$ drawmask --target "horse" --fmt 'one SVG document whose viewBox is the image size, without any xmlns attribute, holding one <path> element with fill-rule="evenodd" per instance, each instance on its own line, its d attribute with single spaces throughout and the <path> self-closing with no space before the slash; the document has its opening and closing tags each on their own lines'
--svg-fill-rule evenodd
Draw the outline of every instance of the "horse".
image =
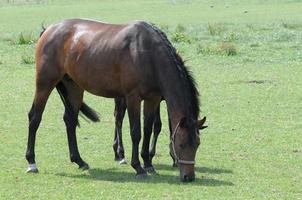
<svg viewBox="0 0 302 200">
<path fill-rule="evenodd" d="M 65 107 L 63 119 L 65 123 L 71 162 L 75 162 L 81 169 L 89 169 L 89 165 L 81 158 L 77 145 L 76 132 L 76 127 L 78 123 L 78 115 L 80 111 L 93 121 L 97 121 L 94 111 L 83 102 L 83 92 L 87 91 L 95 95 L 111 98 L 125 97 L 127 105 L 132 145 L 131 165 L 136 172 L 136 178 L 143 179 L 147 177 L 147 173 L 140 164 L 138 149 L 141 138 L 140 110 L 142 100 L 144 100 L 144 137 L 149 138 L 156 109 L 163 96 L 166 101 L 171 123 L 172 132 L 170 150 L 177 161 L 181 181 L 189 182 L 195 180 L 195 157 L 197 149 L 200 143 L 199 128 L 205 123 L 206 119 L 198 120 L 200 110 L 199 105 L 199 94 L 194 79 L 183 63 L 176 55 L 176 51 L 163 32 L 153 25 L 142 21 L 138 21 L 125 24 L 111 24 L 85 19 L 68 19 L 50 26 L 42 32 L 36 46 L 35 54 L 36 70 L 36 76 L 35 93 L 32 106 L 28 115 L 29 119 L 28 138 L 27 148 L 25 156 L 29 164 L 28 172 L 39 172 L 35 160 L 35 143 L 36 133 L 42 118 L 43 112 L 50 94 L 55 87 L 58 91 Z M 142 146 L 142 153 L 145 166 L 150 167 L 148 141 Z"/>
</svg>

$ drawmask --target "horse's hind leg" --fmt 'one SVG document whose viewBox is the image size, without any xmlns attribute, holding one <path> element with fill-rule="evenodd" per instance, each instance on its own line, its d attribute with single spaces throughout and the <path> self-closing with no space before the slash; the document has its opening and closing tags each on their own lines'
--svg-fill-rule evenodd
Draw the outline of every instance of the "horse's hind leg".
<svg viewBox="0 0 302 200">
<path fill-rule="evenodd" d="M 35 95 L 33 103 L 29 113 L 28 112 L 29 126 L 28 141 L 27 145 L 26 156 L 25 156 L 29 164 L 29 169 L 28 167 L 27 172 L 37 173 L 38 171 L 35 160 L 35 145 L 36 133 L 38 128 L 41 121 L 43 112 L 49 96 L 54 87 L 56 83 L 56 80 L 52 79 L 51 80 L 46 78 L 42 79 L 37 78 Z"/>
<path fill-rule="evenodd" d="M 57 88 L 59 92 L 61 97 L 65 100 L 65 110 L 64 117 L 63 117 L 66 127 L 70 157 L 71 162 L 75 162 L 81 169 L 86 170 L 84 169 L 89 169 L 89 165 L 81 158 L 78 148 L 76 134 L 76 127 L 78 124 L 78 117 L 79 111 L 83 101 L 83 93 L 84 91 L 77 86 L 72 80 L 67 80 L 64 79 L 58 84 Z M 64 92 L 65 89 L 65 94 Z"/>
<path fill-rule="evenodd" d="M 127 107 L 125 98 L 115 98 L 115 110 L 114 114 L 115 118 L 115 132 L 113 148 L 115 155 L 115 160 L 120 161 L 120 164 L 125 164 L 128 162 L 125 160 L 123 143 L 122 136 L 122 126 L 125 113 Z"/>
</svg>

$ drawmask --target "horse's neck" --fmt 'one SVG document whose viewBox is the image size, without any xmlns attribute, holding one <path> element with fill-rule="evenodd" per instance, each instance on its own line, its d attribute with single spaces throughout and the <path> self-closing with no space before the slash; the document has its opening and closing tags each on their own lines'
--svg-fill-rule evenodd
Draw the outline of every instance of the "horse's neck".
<svg viewBox="0 0 302 200">
<path fill-rule="evenodd" d="M 182 80 L 177 80 L 179 81 L 167 81 L 170 82 L 166 84 L 169 84 L 165 87 L 165 96 L 164 96 L 166 101 L 169 114 L 172 123 L 172 127 L 175 127 L 178 122 L 184 117 L 188 117 L 190 108 L 190 102 L 191 102 L 189 98 L 190 96 L 188 89 L 184 86 Z"/>
</svg>

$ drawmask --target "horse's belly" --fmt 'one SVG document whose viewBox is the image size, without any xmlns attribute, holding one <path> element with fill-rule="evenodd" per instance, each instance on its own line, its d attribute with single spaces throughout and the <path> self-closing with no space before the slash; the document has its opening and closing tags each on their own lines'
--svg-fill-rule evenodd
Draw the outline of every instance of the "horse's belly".
<svg viewBox="0 0 302 200">
<path fill-rule="evenodd" d="M 97 79 L 93 77 L 91 77 L 87 80 L 76 80 L 81 88 L 95 95 L 110 98 L 115 98 L 121 96 L 123 96 L 122 88 L 121 88 L 119 83 L 112 80 L 108 80 L 107 78 L 103 78 L 99 77 Z"/>
<path fill-rule="evenodd" d="M 113 66 L 111 67 L 78 67 L 74 70 L 69 70 L 68 74 L 81 88 L 95 95 L 111 98 L 121 97 L 125 95 L 128 91 L 135 87 L 139 85 L 134 77 L 126 73 L 121 73 Z"/>
<path fill-rule="evenodd" d="M 95 95 L 104 97 L 109 98 L 113 98 L 122 97 L 123 95 L 122 93 L 116 90 L 113 90 L 109 88 L 105 89 L 104 88 L 100 89 L 101 88 L 94 88 L 90 87 L 84 90 L 89 91 L 87 92 L 91 93 Z"/>
</svg>

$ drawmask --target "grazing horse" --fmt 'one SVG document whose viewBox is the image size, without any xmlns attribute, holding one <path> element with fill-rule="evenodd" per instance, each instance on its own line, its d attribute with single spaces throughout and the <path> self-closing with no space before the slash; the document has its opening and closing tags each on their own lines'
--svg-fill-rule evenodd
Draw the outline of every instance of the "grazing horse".
<svg viewBox="0 0 302 200">
<path fill-rule="evenodd" d="M 141 139 L 140 108 L 141 101 L 144 100 L 144 137 L 150 138 L 154 116 L 162 97 L 166 100 L 173 133 L 171 137 L 171 150 L 180 170 L 180 177 L 182 181 L 192 181 L 195 177 L 195 155 L 200 142 L 198 128 L 205 122 L 205 118 L 198 121 L 199 111 L 199 103 L 198 92 L 193 78 L 182 62 L 176 55 L 176 51 L 169 41 L 164 33 L 154 26 L 144 22 L 135 22 L 127 24 L 116 25 L 103 23 L 96 21 L 80 19 L 69 19 L 48 27 L 37 42 L 35 55 L 36 67 L 36 89 L 32 107 L 29 113 L 29 132 L 26 158 L 30 166 L 27 172 L 37 172 L 34 152 L 36 132 L 40 123 L 47 100 L 52 90 L 56 87 L 65 106 L 64 120 L 66 127 L 71 161 L 77 163 L 80 168 L 88 168 L 88 164 L 82 159 L 77 147 L 76 136 L 76 128 L 79 110 L 83 112 L 88 118 L 96 120 L 92 110 L 83 101 L 84 90 L 96 95 L 111 98 L 125 97 L 128 111 L 132 144 L 131 166 L 135 169 L 137 178 L 145 178 L 147 174 L 140 164 L 139 157 L 139 143 Z M 142 153 L 145 166 L 150 167 L 148 141 L 142 147 Z"/>
</svg>

